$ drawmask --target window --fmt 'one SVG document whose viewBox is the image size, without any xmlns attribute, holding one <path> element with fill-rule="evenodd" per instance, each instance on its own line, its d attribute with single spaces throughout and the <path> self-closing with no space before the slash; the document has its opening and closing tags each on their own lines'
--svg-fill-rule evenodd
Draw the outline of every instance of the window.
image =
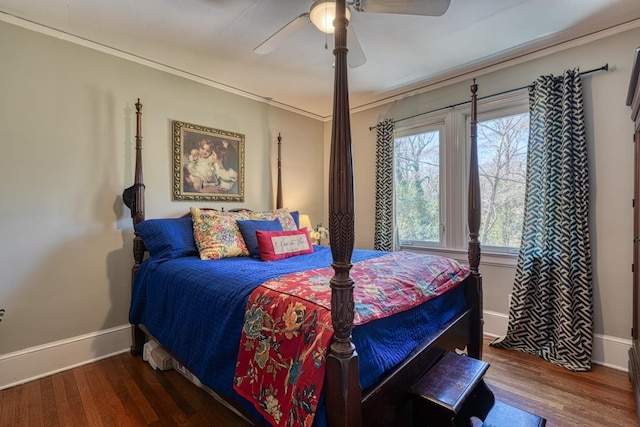
<svg viewBox="0 0 640 427">
<path fill-rule="evenodd" d="M 519 248 L 523 222 L 527 147 L 529 132 L 529 112 L 494 118 L 478 122 L 477 131 L 479 169 L 482 207 L 481 224 L 479 239 L 484 248 Z"/>
<path fill-rule="evenodd" d="M 466 216 L 470 111 L 467 107 L 433 115 L 427 115 L 396 129 L 394 152 L 394 188 L 396 228 L 400 247 L 458 249 L 466 248 L 468 237 Z M 505 253 L 517 253 L 520 243 L 523 216 L 529 119 L 527 93 L 523 91 L 478 104 L 478 151 L 482 206 L 480 237 L 484 252 Z"/>
<path fill-rule="evenodd" d="M 423 243 L 440 246 L 441 242 L 442 221 L 441 184 L 441 159 L 442 155 L 441 142 L 443 138 L 443 122 L 424 125 L 418 128 L 405 130 L 406 135 L 399 133 L 395 139 L 394 146 L 394 187 L 397 234 L 401 244 L 412 244 L 419 245 Z"/>
</svg>

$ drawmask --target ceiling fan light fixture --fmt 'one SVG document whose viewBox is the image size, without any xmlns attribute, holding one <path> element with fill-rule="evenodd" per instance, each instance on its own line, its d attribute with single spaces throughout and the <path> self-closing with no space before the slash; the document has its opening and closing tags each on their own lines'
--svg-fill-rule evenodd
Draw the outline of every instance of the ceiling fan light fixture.
<svg viewBox="0 0 640 427">
<path fill-rule="evenodd" d="M 334 33 L 335 29 L 333 23 L 336 13 L 336 5 L 335 1 L 321 0 L 317 0 L 312 5 L 309 16 L 310 21 L 321 31 L 327 33 Z M 346 10 L 346 16 L 348 22 L 350 19 L 350 12 L 348 8 Z"/>
</svg>

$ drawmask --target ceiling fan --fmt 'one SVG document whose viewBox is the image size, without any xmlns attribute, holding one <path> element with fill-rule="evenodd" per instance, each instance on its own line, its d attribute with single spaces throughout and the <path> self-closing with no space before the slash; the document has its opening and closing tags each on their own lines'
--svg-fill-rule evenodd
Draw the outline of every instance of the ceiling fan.
<svg viewBox="0 0 640 427">
<path fill-rule="evenodd" d="M 335 1 L 329 0 L 315 0 L 311 6 L 310 11 L 300 14 L 261 43 L 253 51 L 258 54 L 267 54 L 274 50 L 283 41 L 312 23 L 321 31 L 327 33 L 334 33 L 333 21 L 335 14 Z M 354 0 L 347 3 L 346 18 L 350 22 L 352 9 L 358 12 L 434 16 L 442 16 L 448 8 L 451 0 Z M 366 58 L 352 25 L 347 25 L 347 41 L 349 48 L 348 64 L 352 68 L 358 67 L 366 63 Z"/>
</svg>

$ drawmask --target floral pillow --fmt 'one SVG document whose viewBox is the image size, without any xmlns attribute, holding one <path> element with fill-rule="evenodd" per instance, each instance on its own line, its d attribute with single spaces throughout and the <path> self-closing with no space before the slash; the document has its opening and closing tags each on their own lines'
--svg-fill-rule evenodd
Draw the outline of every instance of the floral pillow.
<svg viewBox="0 0 640 427">
<path fill-rule="evenodd" d="M 229 257 L 248 256 L 249 252 L 237 224 L 237 220 L 250 220 L 248 212 L 221 212 L 213 210 L 209 210 L 192 207 L 190 210 L 192 214 L 194 239 L 201 259 L 205 260 L 210 259 L 219 259 Z"/>
<path fill-rule="evenodd" d="M 256 230 L 256 235 L 260 254 L 260 258 L 264 261 L 273 261 L 314 252 L 307 229 L 284 231 L 268 231 Z"/>
<path fill-rule="evenodd" d="M 294 219 L 291 213 L 287 208 L 273 210 L 260 212 L 250 212 L 249 214 L 253 220 L 272 220 L 277 219 L 281 222 L 282 230 L 297 230 L 298 228 Z"/>
</svg>

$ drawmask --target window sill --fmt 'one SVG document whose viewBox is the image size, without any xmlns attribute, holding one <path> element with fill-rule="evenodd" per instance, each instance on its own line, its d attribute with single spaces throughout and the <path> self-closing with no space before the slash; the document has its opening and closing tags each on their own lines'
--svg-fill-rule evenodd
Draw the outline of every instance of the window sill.
<svg viewBox="0 0 640 427">
<path fill-rule="evenodd" d="M 411 252 L 422 253 L 426 253 L 448 257 L 456 260 L 460 262 L 468 263 L 468 253 L 466 250 L 445 248 L 429 247 L 403 246 L 400 250 L 405 250 Z M 509 268 L 515 268 L 517 265 L 518 255 L 516 254 L 481 252 L 481 260 L 480 265 L 495 266 Z"/>
</svg>

